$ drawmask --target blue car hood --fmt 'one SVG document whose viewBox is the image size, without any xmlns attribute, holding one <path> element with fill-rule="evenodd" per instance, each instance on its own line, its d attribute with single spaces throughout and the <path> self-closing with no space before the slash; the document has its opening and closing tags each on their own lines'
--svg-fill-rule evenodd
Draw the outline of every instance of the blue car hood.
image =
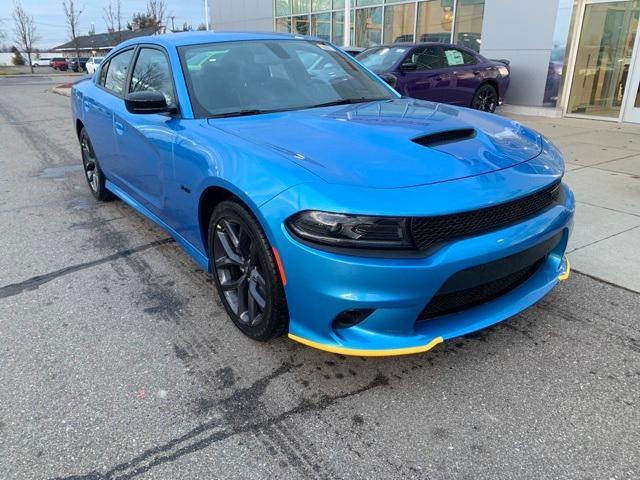
<svg viewBox="0 0 640 480">
<path fill-rule="evenodd" d="M 330 183 L 377 188 L 400 188 L 449 181 L 488 173 L 510 167 L 536 157 L 543 150 L 540 135 L 515 122 L 498 116 L 440 104 L 409 99 L 393 100 L 336 107 L 328 107 L 243 117 L 237 117 L 209 120 L 210 125 L 280 153 Z M 432 142 L 434 135 L 444 132 L 467 133 L 448 142 Z M 417 142 L 426 139 L 426 145 Z"/>
</svg>

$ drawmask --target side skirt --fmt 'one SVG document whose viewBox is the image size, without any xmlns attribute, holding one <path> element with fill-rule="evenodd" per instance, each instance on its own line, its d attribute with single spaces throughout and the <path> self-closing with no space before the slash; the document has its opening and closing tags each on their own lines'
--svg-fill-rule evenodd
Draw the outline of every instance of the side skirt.
<svg viewBox="0 0 640 480">
<path fill-rule="evenodd" d="M 161 227 L 171 235 L 183 248 L 201 268 L 208 272 L 209 271 L 209 259 L 182 236 L 162 220 L 118 187 L 118 186 L 107 180 L 105 184 L 106 188 L 138 212 Z"/>
</svg>

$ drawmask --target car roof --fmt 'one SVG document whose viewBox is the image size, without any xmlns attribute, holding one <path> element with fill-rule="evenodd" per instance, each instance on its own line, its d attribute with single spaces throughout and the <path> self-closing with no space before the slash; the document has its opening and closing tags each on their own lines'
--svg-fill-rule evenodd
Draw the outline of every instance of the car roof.
<svg viewBox="0 0 640 480">
<path fill-rule="evenodd" d="M 223 32 L 198 31 L 194 32 L 183 32 L 149 36 L 137 37 L 124 42 L 118 46 L 121 47 L 145 43 L 158 45 L 166 47 L 178 47 L 183 46 L 219 42 L 253 40 L 304 39 L 309 39 L 313 37 L 280 33 L 250 32 Z"/>
</svg>

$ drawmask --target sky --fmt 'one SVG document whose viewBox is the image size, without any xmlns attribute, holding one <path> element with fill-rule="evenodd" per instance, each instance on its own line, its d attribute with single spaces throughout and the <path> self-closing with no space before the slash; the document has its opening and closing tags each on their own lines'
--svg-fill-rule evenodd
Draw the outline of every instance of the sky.
<svg viewBox="0 0 640 480">
<path fill-rule="evenodd" d="M 62 0 L 21 0 L 22 7 L 29 15 L 33 16 L 37 29 L 37 34 L 41 37 L 36 46 L 40 48 L 50 48 L 69 41 L 62 4 Z M 168 14 L 175 16 L 174 21 L 176 29 L 182 26 L 185 21 L 195 29 L 200 23 L 204 23 L 204 0 L 166 0 Z M 103 9 L 108 6 L 109 0 L 75 0 L 76 6 L 82 8 L 83 12 L 80 17 L 80 35 L 86 35 L 94 22 L 96 34 L 106 32 L 106 25 L 103 19 Z M 12 15 L 14 4 L 13 0 L 0 0 L 0 18 L 2 22 L 0 28 L 5 32 L 6 37 L 0 40 L 0 44 L 11 44 L 14 36 L 13 29 L 14 25 Z M 146 10 L 146 0 L 121 0 L 121 6 L 124 28 L 134 13 Z M 167 24 L 171 26 L 170 19 Z"/>
</svg>

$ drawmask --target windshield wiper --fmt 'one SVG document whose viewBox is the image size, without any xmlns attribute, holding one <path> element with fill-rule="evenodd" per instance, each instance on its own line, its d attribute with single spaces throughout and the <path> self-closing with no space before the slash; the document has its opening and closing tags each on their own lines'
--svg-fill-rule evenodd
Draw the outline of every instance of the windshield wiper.
<svg viewBox="0 0 640 480">
<path fill-rule="evenodd" d="M 261 114 L 274 112 L 274 110 L 247 109 L 243 110 L 236 111 L 230 112 L 226 112 L 212 115 L 208 118 L 223 118 L 227 117 L 246 116 Z"/>
<path fill-rule="evenodd" d="M 319 104 L 310 106 L 304 108 L 316 108 L 333 106 L 344 105 L 356 104 L 361 103 L 372 102 L 385 100 L 389 100 L 389 98 L 358 98 L 354 99 L 343 99 Z"/>
</svg>

